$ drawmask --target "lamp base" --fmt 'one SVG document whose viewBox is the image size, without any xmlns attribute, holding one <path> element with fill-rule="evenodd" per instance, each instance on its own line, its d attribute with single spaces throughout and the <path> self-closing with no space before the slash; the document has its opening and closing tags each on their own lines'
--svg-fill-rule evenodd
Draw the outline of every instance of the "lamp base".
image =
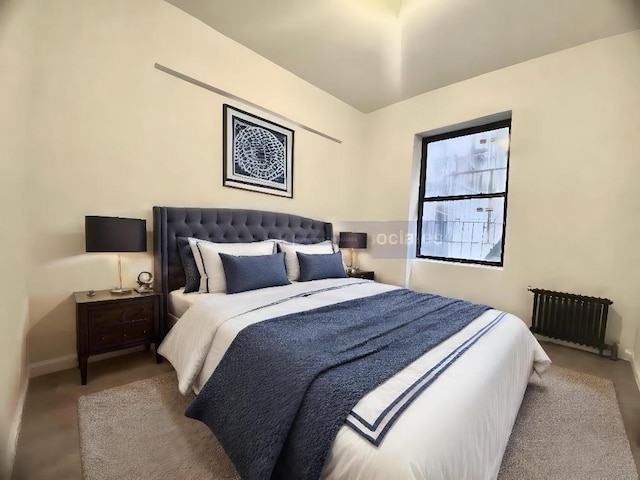
<svg viewBox="0 0 640 480">
<path fill-rule="evenodd" d="M 110 290 L 111 294 L 117 295 L 121 295 L 128 294 L 132 292 L 132 290 L 130 287 L 129 289 L 125 288 L 114 288 Z"/>
<path fill-rule="evenodd" d="M 119 252 L 118 257 L 118 261 L 119 283 L 119 287 L 114 288 L 110 290 L 111 294 L 116 295 L 122 295 L 129 294 L 133 291 L 131 288 L 123 288 L 122 285 L 122 277 L 121 260 L 121 256 Z"/>
</svg>

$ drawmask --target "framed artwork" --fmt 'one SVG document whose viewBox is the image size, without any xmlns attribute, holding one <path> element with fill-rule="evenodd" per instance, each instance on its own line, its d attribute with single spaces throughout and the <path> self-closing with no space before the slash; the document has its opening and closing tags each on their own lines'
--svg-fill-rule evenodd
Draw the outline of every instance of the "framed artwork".
<svg viewBox="0 0 640 480">
<path fill-rule="evenodd" d="M 286 197 L 293 198 L 293 159 L 294 131 L 290 129 L 228 105 L 223 104 L 223 186 L 237 188 Z"/>
</svg>

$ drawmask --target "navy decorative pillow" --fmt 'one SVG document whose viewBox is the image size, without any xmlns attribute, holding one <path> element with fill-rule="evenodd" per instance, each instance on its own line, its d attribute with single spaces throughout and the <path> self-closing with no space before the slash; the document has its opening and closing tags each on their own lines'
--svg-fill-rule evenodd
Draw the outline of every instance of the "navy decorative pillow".
<svg viewBox="0 0 640 480">
<path fill-rule="evenodd" d="M 200 287 L 200 275 L 193 254 L 192 250 L 186 237 L 177 237 L 178 250 L 185 274 L 185 284 L 184 293 L 198 292 Z"/>
<path fill-rule="evenodd" d="M 290 284 L 287 276 L 284 259 L 284 253 L 269 255 L 245 256 L 237 256 L 221 253 L 219 253 L 225 274 L 227 293 L 230 294 L 269 287 L 286 285 Z"/>
<path fill-rule="evenodd" d="M 317 280 L 329 278 L 346 278 L 347 274 L 345 272 L 342 261 L 342 256 L 341 252 L 330 254 L 305 254 L 297 251 L 297 255 L 300 267 L 300 274 L 299 281 L 303 282 L 306 281 Z"/>
</svg>

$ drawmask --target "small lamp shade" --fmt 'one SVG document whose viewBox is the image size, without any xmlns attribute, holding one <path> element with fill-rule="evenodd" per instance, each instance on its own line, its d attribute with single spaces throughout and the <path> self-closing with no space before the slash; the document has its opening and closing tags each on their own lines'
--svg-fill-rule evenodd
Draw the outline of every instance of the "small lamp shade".
<svg viewBox="0 0 640 480">
<path fill-rule="evenodd" d="M 340 232 L 339 237 L 339 248 L 351 248 L 362 249 L 367 248 L 367 233 L 347 232 Z"/>
<path fill-rule="evenodd" d="M 115 217 L 85 216 L 85 225 L 86 252 L 110 252 L 114 253 L 125 252 L 147 252 L 146 220 Z"/>
</svg>

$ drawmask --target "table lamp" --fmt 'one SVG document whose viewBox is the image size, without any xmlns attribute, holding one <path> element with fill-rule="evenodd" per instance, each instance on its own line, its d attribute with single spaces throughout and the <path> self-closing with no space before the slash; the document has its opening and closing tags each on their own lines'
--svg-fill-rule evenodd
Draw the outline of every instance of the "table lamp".
<svg viewBox="0 0 640 480">
<path fill-rule="evenodd" d="M 358 271 L 356 264 L 355 249 L 363 249 L 367 247 L 367 233 L 351 232 L 340 232 L 339 237 L 339 248 L 349 248 L 351 251 L 349 271 L 354 272 Z"/>
<path fill-rule="evenodd" d="M 111 294 L 125 294 L 130 293 L 132 289 L 123 289 L 122 284 L 121 259 L 120 253 L 129 252 L 147 252 L 146 220 L 115 217 L 91 216 L 85 216 L 85 225 L 86 252 L 99 252 L 118 253 L 119 287 L 112 289 Z"/>
</svg>

